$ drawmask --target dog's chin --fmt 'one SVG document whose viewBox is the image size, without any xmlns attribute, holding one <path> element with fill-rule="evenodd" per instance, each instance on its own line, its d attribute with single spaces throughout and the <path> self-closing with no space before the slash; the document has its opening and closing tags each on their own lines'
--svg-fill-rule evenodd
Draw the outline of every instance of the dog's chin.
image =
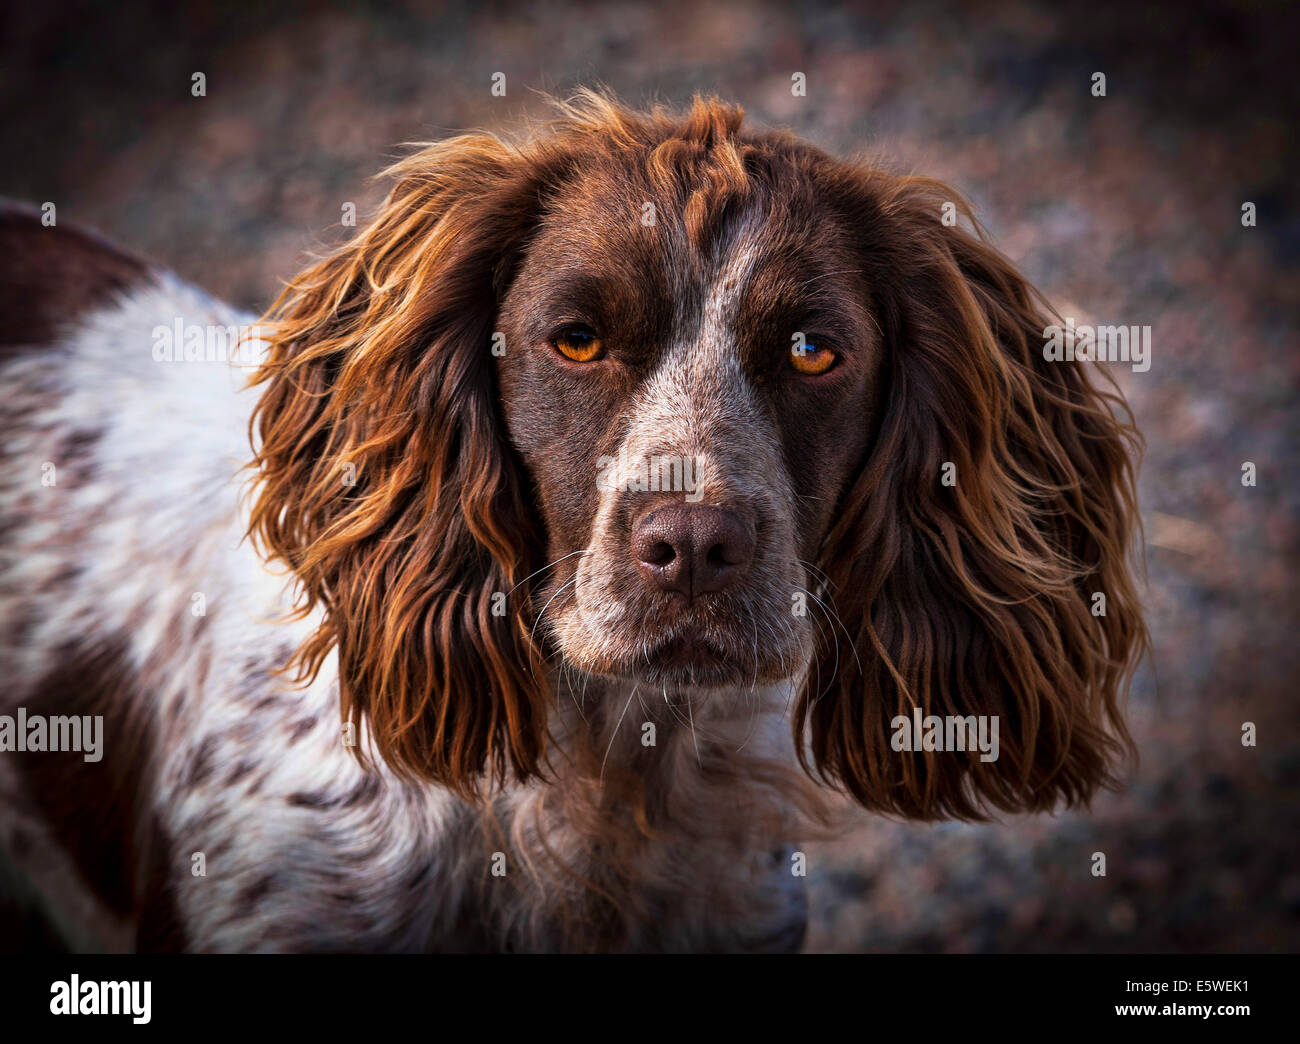
<svg viewBox="0 0 1300 1044">
<path fill-rule="evenodd" d="M 652 685 L 697 689 L 714 689 L 735 687 L 754 676 L 753 664 L 745 664 L 741 655 L 699 635 L 684 634 L 661 641 L 649 650 L 636 670 L 637 675 Z M 749 655 L 751 661 L 755 653 L 751 651 Z"/>
<path fill-rule="evenodd" d="M 762 661 L 753 646 L 732 648 L 714 639 L 691 633 L 679 633 L 645 643 L 644 639 L 636 645 L 642 650 L 628 656 L 593 662 L 581 651 L 569 656 L 570 662 L 584 671 L 618 681 L 675 691 L 704 691 L 731 690 L 782 681 L 791 676 L 789 661 Z"/>
</svg>

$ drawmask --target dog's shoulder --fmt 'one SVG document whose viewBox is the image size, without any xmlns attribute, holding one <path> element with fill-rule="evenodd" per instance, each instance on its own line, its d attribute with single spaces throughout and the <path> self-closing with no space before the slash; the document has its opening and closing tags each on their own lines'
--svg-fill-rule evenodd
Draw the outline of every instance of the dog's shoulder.
<svg viewBox="0 0 1300 1044">
<path fill-rule="evenodd" d="M 40 209 L 10 200 L 0 200 L 0 312 L 6 319 L 0 326 L 0 352 L 52 342 L 62 327 L 151 281 L 157 272 L 149 262 L 117 246 L 89 229 L 59 222 Z"/>
</svg>

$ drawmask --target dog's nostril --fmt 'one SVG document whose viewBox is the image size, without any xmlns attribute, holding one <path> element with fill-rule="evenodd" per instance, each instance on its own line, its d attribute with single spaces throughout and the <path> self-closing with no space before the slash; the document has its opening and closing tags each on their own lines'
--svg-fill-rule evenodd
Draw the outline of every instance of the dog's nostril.
<svg viewBox="0 0 1300 1044">
<path fill-rule="evenodd" d="M 676 556 L 676 552 L 671 544 L 663 541 L 659 541 L 648 548 L 642 560 L 649 564 L 662 566 L 670 564 Z"/>
<path fill-rule="evenodd" d="M 724 543 L 719 542 L 710 547 L 706 555 L 706 562 L 715 566 L 725 566 L 735 564 L 728 558 L 728 550 Z"/>
</svg>

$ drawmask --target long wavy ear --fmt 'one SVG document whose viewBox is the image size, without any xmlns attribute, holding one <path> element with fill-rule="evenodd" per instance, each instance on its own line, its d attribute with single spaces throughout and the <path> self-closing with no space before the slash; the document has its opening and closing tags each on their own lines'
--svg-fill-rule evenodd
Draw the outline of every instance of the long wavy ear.
<svg viewBox="0 0 1300 1044">
<path fill-rule="evenodd" d="M 465 793 L 482 790 L 482 783 L 538 774 L 545 749 L 546 696 L 539 656 L 526 628 L 528 565 L 538 553 L 533 511 L 499 419 L 490 354 L 497 297 L 535 217 L 540 169 L 492 137 L 468 134 L 427 148 L 387 171 L 398 179 L 376 220 L 351 242 L 295 279 L 261 322 L 272 331 L 269 357 L 256 378 L 267 386 L 253 418 L 257 482 L 250 531 L 266 551 L 288 563 L 300 582 L 299 613 L 322 610 L 323 622 L 290 664 L 305 678 L 313 678 L 332 649 L 337 649 L 342 714 L 366 732 L 376 752 L 399 773 L 436 781 Z"/>
<path fill-rule="evenodd" d="M 984 818 L 990 810 L 1025 811 L 1088 802 L 1096 786 L 1116 786 L 1115 766 L 1134 751 L 1118 705 L 1148 640 L 1130 574 L 1137 511 L 1132 460 L 1141 443 L 1116 392 L 1099 390 L 1086 362 L 1047 362 L 1042 349 L 1050 312 L 1006 259 L 984 242 L 964 202 L 933 180 L 862 173 L 840 184 L 843 210 L 861 230 L 864 261 L 888 355 L 879 431 L 825 544 L 822 559 L 836 607 L 856 643 L 857 659 L 827 641 L 819 648 L 797 716 L 809 772 L 845 787 L 863 806 L 915 818 Z M 996 761 L 971 752 L 917 749 L 931 744 L 914 729 L 916 707 L 922 717 L 983 716 L 999 738 Z M 952 201 L 976 232 L 942 224 L 943 203 Z"/>
</svg>

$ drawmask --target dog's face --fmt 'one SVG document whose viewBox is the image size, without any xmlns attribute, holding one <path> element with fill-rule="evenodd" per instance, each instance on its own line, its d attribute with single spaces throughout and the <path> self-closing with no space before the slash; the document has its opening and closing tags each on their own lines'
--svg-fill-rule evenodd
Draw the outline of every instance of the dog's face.
<svg viewBox="0 0 1300 1044">
<path fill-rule="evenodd" d="M 432 146 L 393 168 L 399 180 L 377 219 L 348 245 L 299 276 L 263 323 L 274 331 L 257 418 L 259 489 L 251 529 L 301 580 L 304 610 L 320 608 L 324 622 L 297 657 L 310 674 L 336 650 L 343 708 L 393 768 L 467 791 L 486 778 L 533 777 L 546 757 L 549 679 L 558 666 L 678 690 L 747 688 L 787 677 L 800 682 L 792 710 L 800 754 L 814 777 L 841 785 L 865 806 L 922 818 L 1083 802 L 1111 773 L 1127 739 L 1117 702 L 1146 638 L 1126 559 L 1136 516 L 1129 445 L 1134 436 L 1082 363 L 1056 363 L 1041 350 L 1050 313 L 1015 269 L 973 231 L 961 198 L 941 184 L 841 162 L 787 135 L 743 133 L 739 109 L 701 101 L 685 116 L 635 114 L 591 96 L 522 147 L 474 134 Z M 895 746 L 896 722 L 916 714 L 998 719 L 998 760 Z"/>
<path fill-rule="evenodd" d="M 786 192 L 758 187 L 742 200 L 698 197 L 688 218 L 685 206 L 699 186 L 687 176 L 656 185 L 636 154 L 578 177 L 551 198 L 502 303 L 499 322 L 505 349 L 496 361 L 506 427 L 528 471 L 546 535 L 546 569 L 534 591 L 540 627 L 572 668 L 666 687 L 748 685 L 793 677 L 811 656 L 816 593 L 810 571 L 835 510 L 864 453 L 871 430 L 883 351 L 852 232 L 818 196 L 818 186 L 788 169 L 775 171 Z"/>
</svg>

